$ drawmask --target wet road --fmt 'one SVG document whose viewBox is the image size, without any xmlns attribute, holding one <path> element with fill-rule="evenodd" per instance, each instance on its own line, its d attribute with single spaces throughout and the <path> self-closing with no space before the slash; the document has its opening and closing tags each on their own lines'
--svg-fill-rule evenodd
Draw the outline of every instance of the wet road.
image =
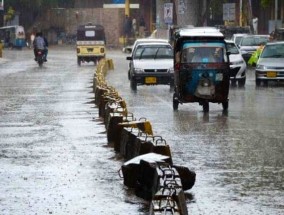
<svg viewBox="0 0 284 215">
<path fill-rule="evenodd" d="M 124 60 L 126 55 L 122 55 L 114 61 L 117 70 L 108 76 L 109 83 L 117 89 L 126 100 L 129 111 L 134 113 L 136 118 L 145 117 L 151 121 L 153 128 L 154 134 L 163 136 L 171 147 L 174 163 L 186 166 L 197 172 L 196 183 L 192 190 L 186 191 L 189 197 L 188 202 L 189 214 L 278 214 L 284 214 L 284 122 L 283 102 L 284 98 L 284 86 L 276 86 L 272 83 L 266 88 L 256 88 L 253 70 L 248 71 L 248 76 L 245 88 L 230 88 L 230 95 L 229 110 L 227 115 L 222 114 L 222 106 L 210 103 L 210 110 L 208 115 L 203 114 L 202 107 L 197 104 L 181 104 L 177 112 L 173 111 L 172 104 L 172 94 L 169 90 L 169 86 L 138 86 L 137 93 L 131 92 L 129 83 L 127 79 L 127 65 Z"/>
<path fill-rule="evenodd" d="M 139 210 L 143 210 L 144 204 L 134 195 L 130 195 L 123 185 L 123 181 L 117 173 L 124 161 L 117 159 L 113 149 L 107 147 L 107 143 L 104 124 L 98 118 L 98 109 L 93 105 L 92 80 L 95 69 L 93 63 L 78 67 L 74 48 L 66 48 L 62 50 L 50 47 L 49 62 L 40 69 L 34 61 L 31 50 L 14 51 L 4 50 L 5 64 L 0 64 L 0 150 L 0 214 L 2 215 L 67 214 L 93 215 L 97 214 L 108 215 L 113 214 L 117 215 L 126 214 L 137 215 Z"/>
<path fill-rule="evenodd" d="M 105 128 L 98 116 L 98 109 L 93 106 L 92 79 L 95 70 L 93 64 L 86 64 L 79 68 L 76 64 L 75 50 L 70 48 L 50 50 L 49 62 L 41 69 L 33 62 L 31 50 L 15 51 L 7 51 L 7 57 L 17 61 L 0 64 L 0 115 L 0 158 L 1 162 L 0 177 L 0 214 L 134 214 L 147 214 L 147 205 L 125 188 L 117 172 L 123 162 L 115 154 L 112 148 L 107 147 Z M 107 78 L 109 85 L 114 86 L 126 101 L 128 109 L 136 118 L 145 117 L 151 121 L 154 133 L 163 137 L 171 147 L 174 163 L 188 167 L 197 173 L 196 185 L 187 192 L 188 199 L 187 203 L 189 214 L 284 214 L 284 155 L 284 116 L 283 111 L 284 87 L 255 88 L 253 72 L 249 70 L 249 76 L 245 88 L 230 88 L 230 96 L 229 111 L 227 115 L 222 114 L 222 106 L 217 104 L 210 104 L 210 113 L 204 116 L 201 106 L 197 104 L 181 104 L 177 113 L 172 110 L 172 93 L 167 86 L 138 86 L 137 94 L 132 92 L 127 77 L 127 66 L 126 55 L 118 51 L 109 51 L 108 57 L 113 59 L 115 70 L 109 72 Z"/>
</svg>

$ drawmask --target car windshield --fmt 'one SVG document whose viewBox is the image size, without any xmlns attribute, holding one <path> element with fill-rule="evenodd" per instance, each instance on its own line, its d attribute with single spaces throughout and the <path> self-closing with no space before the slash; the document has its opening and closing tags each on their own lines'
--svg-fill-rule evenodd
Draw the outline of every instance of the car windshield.
<svg viewBox="0 0 284 215">
<path fill-rule="evenodd" d="M 211 63 L 224 62 L 226 58 L 225 46 L 221 43 L 200 43 L 196 42 L 198 43 L 186 43 L 183 45 L 183 49 L 181 55 L 181 63 Z"/>
<path fill-rule="evenodd" d="M 267 42 L 270 39 L 267 37 L 243 37 L 240 43 L 241 46 L 258 46 Z"/>
<path fill-rule="evenodd" d="M 241 41 L 244 36 L 244 35 L 240 36 L 235 36 L 235 44 L 238 45 L 239 45 Z"/>
<path fill-rule="evenodd" d="M 284 58 L 284 44 L 272 44 L 274 45 L 269 45 L 265 46 L 265 47 L 262 52 L 261 57 L 262 58 Z"/>
<path fill-rule="evenodd" d="M 234 43 L 227 43 L 227 47 L 228 51 L 232 54 L 239 54 L 239 50 L 238 49 Z"/>
<path fill-rule="evenodd" d="M 141 45 L 143 46 L 138 46 L 134 54 L 134 59 L 173 59 L 173 51 L 171 47 L 169 46 L 145 46 Z"/>
</svg>

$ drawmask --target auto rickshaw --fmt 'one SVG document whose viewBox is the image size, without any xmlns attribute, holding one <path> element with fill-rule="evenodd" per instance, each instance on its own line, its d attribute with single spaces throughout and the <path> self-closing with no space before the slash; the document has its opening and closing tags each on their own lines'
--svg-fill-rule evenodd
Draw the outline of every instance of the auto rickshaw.
<svg viewBox="0 0 284 215">
<path fill-rule="evenodd" d="M 225 112 L 228 108 L 228 99 L 230 79 L 229 72 L 229 53 L 227 50 L 224 36 L 217 28 L 201 27 L 195 27 L 191 28 L 186 28 L 178 29 L 174 34 L 174 55 L 175 85 L 173 97 L 173 109 L 177 111 L 179 104 L 196 102 L 203 107 L 204 112 L 209 112 L 209 102 L 214 103 L 222 104 L 223 109 Z"/>
<path fill-rule="evenodd" d="M 76 44 L 77 48 L 77 62 L 80 67 L 82 61 L 83 62 L 94 62 L 95 66 L 97 64 L 99 60 L 105 58 L 106 52 L 106 47 L 105 49 L 106 42 L 104 28 L 102 25 L 94 25 L 90 23 L 86 24 L 88 25 L 82 25 L 78 26 L 77 31 L 77 40 Z"/>
</svg>

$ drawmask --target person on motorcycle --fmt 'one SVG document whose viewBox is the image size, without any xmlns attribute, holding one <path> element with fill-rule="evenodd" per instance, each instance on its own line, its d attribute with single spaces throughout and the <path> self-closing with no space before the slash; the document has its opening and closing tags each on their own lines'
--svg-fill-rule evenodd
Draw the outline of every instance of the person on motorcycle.
<svg viewBox="0 0 284 215">
<path fill-rule="evenodd" d="M 37 51 L 38 50 L 43 50 L 45 55 L 45 59 L 43 60 L 47 61 L 46 56 L 47 58 L 47 50 L 48 44 L 46 39 L 44 39 L 43 34 L 40 32 L 39 32 L 35 34 L 37 35 L 36 36 L 33 42 L 34 50 L 35 59 L 36 61 Z"/>
</svg>

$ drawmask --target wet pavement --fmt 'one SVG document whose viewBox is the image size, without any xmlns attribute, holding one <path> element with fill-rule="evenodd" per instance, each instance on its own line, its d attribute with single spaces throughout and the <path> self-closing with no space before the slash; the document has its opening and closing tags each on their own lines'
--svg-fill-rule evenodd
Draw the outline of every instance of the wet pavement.
<svg viewBox="0 0 284 215">
<path fill-rule="evenodd" d="M 116 70 L 108 76 L 109 83 L 117 89 L 126 100 L 129 111 L 134 113 L 137 118 L 145 117 L 152 122 L 154 134 L 159 135 L 166 139 L 172 150 L 174 163 L 178 165 L 184 165 L 196 172 L 196 184 L 191 190 L 187 191 L 188 197 L 188 214 L 284 214 L 284 158 L 283 154 L 284 146 L 284 116 L 283 112 L 284 90 L 284 84 L 269 83 L 269 86 L 256 88 L 253 69 L 249 69 L 245 88 L 231 87 L 229 98 L 229 110 L 227 114 L 222 114 L 222 105 L 210 103 L 210 109 L 209 114 L 203 114 L 202 107 L 195 103 L 180 105 L 177 112 L 173 111 L 172 104 L 172 97 L 173 93 L 169 91 L 169 86 L 138 86 L 136 93 L 130 90 L 130 84 L 127 80 L 127 64 L 123 60 L 127 55 L 115 59 Z"/>
<path fill-rule="evenodd" d="M 1 161 L 0 178 L 0 214 L 88 214 L 147 214 L 147 203 L 136 197 L 132 191 L 123 186 L 123 182 L 117 173 L 124 161 L 107 144 L 104 124 L 98 117 L 98 109 L 93 105 L 92 78 L 96 68 L 90 63 L 78 67 L 74 48 L 69 47 L 62 49 L 57 48 L 50 49 L 49 60 L 41 70 L 33 60 L 32 50 L 8 51 L 4 57 L 10 61 L 0 65 L 0 114 L 0 157 Z M 108 57 L 113 59 L 115 70 L 108 73 L 107 82 L 114 87 L 126 101 L 128 109 L 136 118 L 145 117 L 151 121 L 154 133 L 163 137 L 171 147 L 174 164 L 186 166 L 197 173 L 195 186 L 186 192 L 188 198 L 187 203 L 189 214 L 215 215 L 222 214 L 268 214 L 279 215 L 284 213 L 284 155 L 284 117 L 283 113 L 284 87 L 271 85 L 266 88 L 255 88 L 253 71 L 249 70 L 246 88 L 230 88 L 229 114 L 223 114 L 221 105 L 211 103 L 209 114 L 203 114 L 201 106 L 197 104 L 181 104 L 177 113 L 172 110 L 172 93 L 167 86 L 139 86 L 136 93 L 131 92 L 127 74 L 128 63 L 125 59 L 127 55 L 119 51 L 109 50 Z"/>
<path fill-rule="evenodd" d="M 0 214 L 6 215 L 29 214 L 100 214 L 104 215 L 115 214 L 136 214 L 145 207 L 143 203 L 123 186 L 123 180 L 119 177 L 118 173 L 123 161 L 117 158 L 113 150 L 107 146 L 105 128 L 98 116 L 98 109 L 93 105 L 94 96 L 92 92 L 92 79 L 96 67 L 91 63 L 78 67 L 74 48 L 50 48 L 48 62 L 40 69 L 34 61 L 31 50 L 13 51 L 8 50 L 4 52 L 4 59 L 0 65 L 0 96 L 1 100 L 0 109 L 1 116 L 0 123 L 0 158 L 1 162 L 0 177 Z"/>
</svg>

